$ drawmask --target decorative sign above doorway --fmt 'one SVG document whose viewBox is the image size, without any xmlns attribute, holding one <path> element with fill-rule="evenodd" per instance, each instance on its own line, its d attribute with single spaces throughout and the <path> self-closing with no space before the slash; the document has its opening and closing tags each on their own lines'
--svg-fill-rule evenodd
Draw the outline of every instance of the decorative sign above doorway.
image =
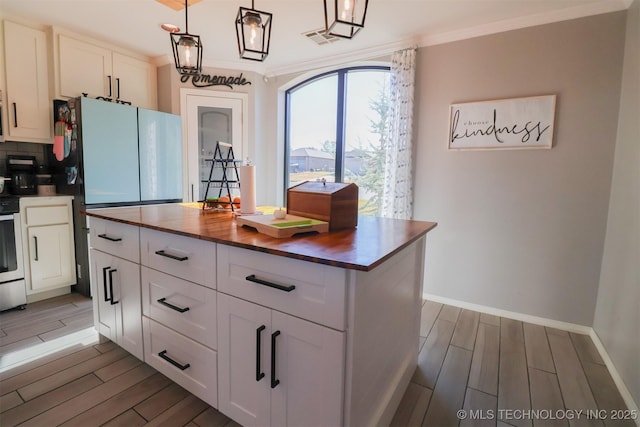
<svg viewBox="0 0 640 427">
<path fill-rule="evenodd" d="M 496 149 L 551 148 L 554 129 L 555 103 L 556 95 L 548 95 L 532 97 L 453 104 L 450 108 L 448 149 Z"/>
<path fill-rule="evenodd" d="M 236 76 L 212 75 L 203 74 L 191 75 L 184 74 L 180 76 L 181 83 L 185 83 L 191 80 L 193 86 L 199 88 L 215 86 L 225 86 L 231 89 L 235 86 L 251 85 L 252 83 L 245 78 L 241 72 L 240 75 Z"/>
</svg>

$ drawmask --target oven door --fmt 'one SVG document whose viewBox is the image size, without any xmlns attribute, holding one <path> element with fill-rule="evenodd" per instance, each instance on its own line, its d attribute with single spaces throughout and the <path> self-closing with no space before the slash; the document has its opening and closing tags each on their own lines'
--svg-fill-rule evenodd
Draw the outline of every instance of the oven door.
<svg viewBox="0 0 640 427">
<path fill-rule="evenodd" d="M 21 236 L 20 218 L 19 214 L 11 214 L 7 215 L 0 215 L 0 284 L 12 281 L 19 280 L 24 278 L 23 258 Z"/>
</svg>

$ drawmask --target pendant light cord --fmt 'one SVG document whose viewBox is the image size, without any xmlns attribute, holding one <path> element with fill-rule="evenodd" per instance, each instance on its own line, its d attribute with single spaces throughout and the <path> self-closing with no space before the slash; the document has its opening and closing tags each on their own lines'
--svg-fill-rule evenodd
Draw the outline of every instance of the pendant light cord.
<svg viewBox="0 0 640 427">
<path fill-rule="evenodd" d="M 185 33 L 188 34 L 189 34 L 188 29 L 188 0 L 185 0 Z"/>
</svg>

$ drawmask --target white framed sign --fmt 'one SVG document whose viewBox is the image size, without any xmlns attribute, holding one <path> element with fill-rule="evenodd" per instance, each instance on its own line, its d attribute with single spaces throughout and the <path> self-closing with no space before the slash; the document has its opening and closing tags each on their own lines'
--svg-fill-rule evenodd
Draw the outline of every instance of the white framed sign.
<svg viewBox="0 0 640 427">
<path fill-rule="evenodd" d="M 449 149 L 457 150 L 478 149 L 514 149 L 551 148 L 554 129 L 555 105 L 556 95 L 541 96 L 452 104 L 450 106 L 448 144 Z"/>
</svg>

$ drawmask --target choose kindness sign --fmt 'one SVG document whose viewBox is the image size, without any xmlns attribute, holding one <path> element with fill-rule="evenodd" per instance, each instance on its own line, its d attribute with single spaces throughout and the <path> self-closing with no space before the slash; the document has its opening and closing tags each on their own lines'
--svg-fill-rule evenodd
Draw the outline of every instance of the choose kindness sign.
<svg viewBox="0 0 640 427">
<path fill-rule="evenodd" d="M 555 110 L 555 95 L 533 97 L 454 104 L 450 105 L 449 138 L 448 149 L 488 149 L 551 148 L 552 144 Z"/>
</svg>

